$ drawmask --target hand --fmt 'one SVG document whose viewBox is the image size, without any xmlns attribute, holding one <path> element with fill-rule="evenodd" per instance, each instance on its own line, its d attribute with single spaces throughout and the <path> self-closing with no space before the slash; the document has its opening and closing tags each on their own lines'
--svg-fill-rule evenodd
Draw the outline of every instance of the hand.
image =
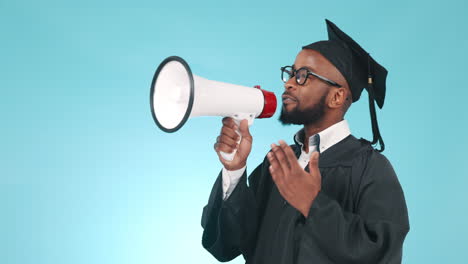
<svg viewBox="0 0 468 264">
<path fill-rule="evenodd" d="M 270 165 L 269 169 L 273 179 L 280 193 L 289 203 L 292 206 L 302 213 L 307 218 L 311 206 L 314 200 L 321 188 L 321 176 L 318 165 L 319 152 L 313 152 L 309 162 L 309 173 L 302 168 L 301 168 L 293 151 L 285 142 L 281 140 L 279 145 L 272 144 L 272 151 L 267 154 Z"/>
<path fill-rule="evenodd" d="M 238 127 L 232 118 L 228 117 L 224 117 L 222 121 L 223 125 L 220 135 L 217 139 L 216 143 L 214 144 L 214 148 L 217 153 L 220 160 L 224 167 L 228 170 L 237 170 L 243 168 L 246 164 L 247 157 L 250 153 L 253 139 L 249 131 L 248 124 L 247 120 L 241 120 L 239 131 L 242 137 L 240 143 L 237 143 L 240 137 L 237 133 Z M 232 161 L 228 161 L 222 158 L 220 151 L 227 153 L 232 153 L 236 149 L 238 149 Z"/>
</svg>

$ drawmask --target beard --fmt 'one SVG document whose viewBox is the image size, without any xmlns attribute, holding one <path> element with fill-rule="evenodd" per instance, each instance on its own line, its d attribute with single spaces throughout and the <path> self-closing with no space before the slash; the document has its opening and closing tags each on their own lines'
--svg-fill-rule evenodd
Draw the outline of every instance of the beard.
<svg viewBox="0 0 468 264">
<path fill-rule="evenodd" d="M 306 125 L 313 124 L 319 121 L 323 118 L 325 111 L 325 101 L 327 94 L 324 94 L 320 99 L 318 103 L 306 109 L 302 110 L 299 109 L 299 102 L 294 109 L 290 111 L 286 111 L 283 106 L 281 112 L 279 120 L 283 125 L 289 125 L 293 124 L 300 125 Z"/>
</svg>

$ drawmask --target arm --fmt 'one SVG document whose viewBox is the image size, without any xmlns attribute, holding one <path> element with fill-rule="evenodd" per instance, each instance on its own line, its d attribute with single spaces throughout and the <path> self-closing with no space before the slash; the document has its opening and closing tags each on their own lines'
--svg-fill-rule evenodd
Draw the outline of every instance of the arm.
<svg viewBox="0 0 468 264">
<path fill-rule="evenodd" d="M 222 178 L 221 172 L 213 187 L 208 203 L 203 210 L 202 223 L 204 230 L 202 240 L 202 244 L 214 257 L 220 261 L 229 261 L 242 254 L 246 260 L 252 255 L 255 245 L 258 222 L 258 215 L 256 199 L 254 195 L 255 191 L 254 187 L 247 187 L 246 171 L 244 172 L 237 185 L 229 197 L 223 201 Z M 262 167 L 260 164 L 250 176 L 250 180 L 260 177 L 262 173 Z"/>
<path fill-rule="evenodd" d="M 222 178 L 223 196 L 223 200 L 226 200 L 230 195 L 233 191 L 237 185 L 240 179 L 243 175 L 246 170 L 246 169 L 245 165 L 244 167 L 238 170 L 232 171 L 230 171 L 225 168 L 222 169 Z"/>
<path fill-rule="evenodd" d="M 356 212 L 352 213 L 342 210 L 341 206 L 322 191 L 318 193 L 302 226 L 298 226 L 297 232 L 301 232 L 302 239 L 299 247 L 298 264 L 309 263 L 310 253 L 315 252 L 321 252 L 321 258 L 326 259 L 334 263 L 401 263 L 403 241 L 409 229 L 407 210 L 403 192 L 393 169 L 387 159 L 383 156 L 374 152 L 370 158 L 367 167 L 364 171 L 362 181 L 357 198 Z M 312 250 L 316 248 L 320 250 Z"/>
<path fill-rule="evenodd" d="M 208 203 L 203 210 L 202 223 L 204 230 L 202 240 L 202 244 L 214 257 L 220 261 L 228 261 L 233 259 L 242 253 L 247 260 L 254 250 L 257 224 L 257 211 L 255 199 L 253 192 L 247 185 L 246 172 L 244 170 L 237 184 L 233 182 L 226 183 L 231 180 L 236 181 L 237 179 L 227 177 L 226 173 L 220 173 L 212 189 Z M 245 167 L 246 161 L 251 149 L 252 141 L 252 137 L 248 130 L 248 122 L 245 120 L 241 122 L 239 130 L 242 136 L 242 140 L 237 144 L 239 137 L 236 132 L 237 126 L 231 118 L 224 118 L 221 132 L 214 147 L 225 170 L 240 170 Z M 232 153 L 236 148 L 237 151 L 232 161 L 226 161 L 219 152 Z M 260 166 L 252 173 L 251 177 L 256 177 L 260 172 Z M 226 186 L 223 186 L 223 178 L 225 182 Z"/>
<path fill-rule="evenodd" d="M 270 171 L 277 187 L 283 197 L 302 214 L 298 219 L 295 229 L 296 237 L 300 238 L 295 246 L 297 247 L 296 259 L 299 264 L 315 262 L 325 263 L 400 263 L 403 240 L 409 230 L 409 226 L 406 205 L 402 190 L 392 167 L 385 157 L 374 151 L 368 151 L 356 157 L 352 170 L 354 175 L 337 175 L 344 177 L 357 177 L 361 179 L 356 198 L 353 212 L 345 212 L 338 202 L 329 197 L 321 188 L 321 175 L 318 165 L 318 155 L 313 153 L 309 164 L 310 172 L 306 172 L 299 166 L 291 149 L 283 141 L 279 146 L 273 145 L 273 151 L 268 156 L 271 163 Z"/>
</svg>

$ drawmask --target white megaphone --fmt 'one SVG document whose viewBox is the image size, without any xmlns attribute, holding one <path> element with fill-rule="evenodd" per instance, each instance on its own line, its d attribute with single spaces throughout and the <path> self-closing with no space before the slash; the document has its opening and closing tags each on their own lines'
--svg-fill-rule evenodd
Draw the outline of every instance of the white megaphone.
<svg viewBox="0 0 468 264">
<path fill-rule="evenodd" d="M 191 70 L 185 60 L 176 56 L 172 56 L 167 58 L 160 64 L 155 73 L 151 85 L 150 100 L 152 115 L 155 122 L 160 129 L 169 133 L 174 132 L 181 128 L 189 118 L 197 116 L 226 116 L 233 117 L 238 125 L 242 119 L 247 119 L 250 127 L 254 118 L 267 118 L 273 116 L 276 110 L 277 104 L 276 96 L 271 92 L 263 90 L 258 86 L 254 88 L 209 80 L 192 74 Z M 225 153 L 221 152 L 222 157 L 227 160 L 232 160 L 236 152 L 231 153 Z"/>
</svg>

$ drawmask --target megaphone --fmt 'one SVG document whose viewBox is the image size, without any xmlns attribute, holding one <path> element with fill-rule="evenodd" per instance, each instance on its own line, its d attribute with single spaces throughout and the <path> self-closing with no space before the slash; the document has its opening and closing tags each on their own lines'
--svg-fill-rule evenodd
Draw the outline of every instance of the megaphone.
<svg viewBox="0 0 468 264">
<path fill-rule="evenodd" d="M 190 118 L 198 116 L 226 116 L 233 117 L 238 125 L 242 119 L 247 119 L 250 126 L 255 118 L 269 118 L 275 113 L 277 105 L 276 96 L 271 92 L 255 87 L 255 88 L 209 80 L 193 74 L 189 66 L 185 60 L 177 56 L 171 56 L 162 61 L 155 73 L 151 84 L 150 101 L 152 116 L 157 126 L 165 132 L 171 133 L 180 129 L 185 123 Z M 235 150 L 233 153 L 221 153 L 222 157 L 227 160 L 232 160 L 235 154 Z"/>
</svg>

